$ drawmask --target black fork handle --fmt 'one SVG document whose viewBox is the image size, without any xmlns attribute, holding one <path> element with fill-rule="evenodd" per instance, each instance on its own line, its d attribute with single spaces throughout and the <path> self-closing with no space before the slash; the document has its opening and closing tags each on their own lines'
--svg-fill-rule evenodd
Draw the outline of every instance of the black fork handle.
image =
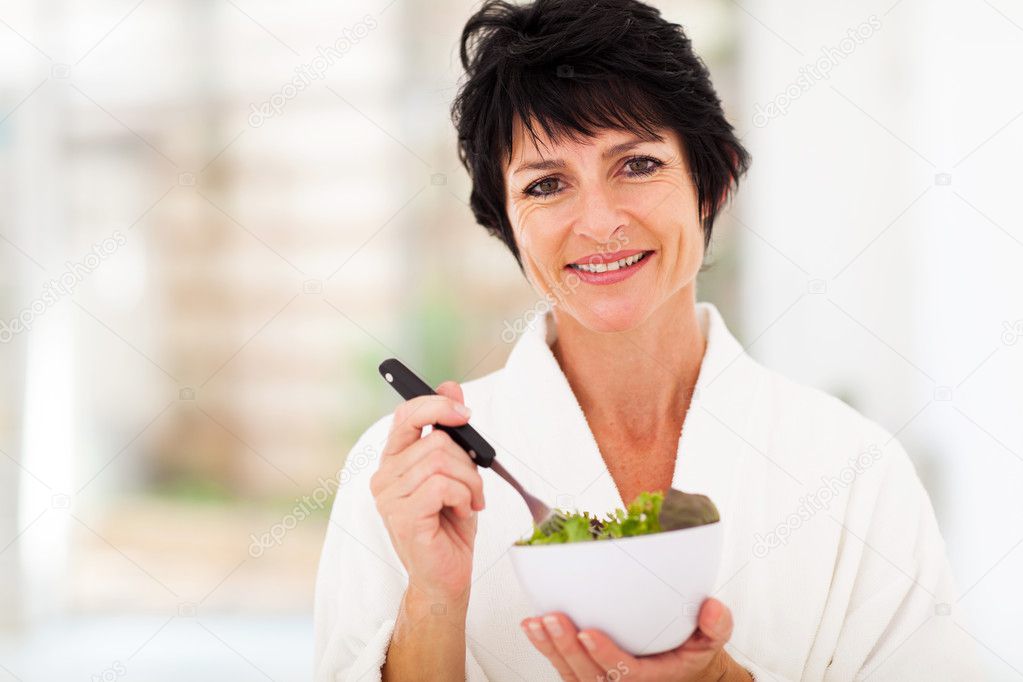
<svg viewBox="0 0 1023 682">
<path fill-rule="evenodd" d="M 406 401 L 425 395 L 438 395 L 435 391 L 418 376 L 396 358 L 390 358 L 379 364 L 379 373 Z M 454 441 L 467 452 L 477 465 L 490 468 L 495 456 L 495 450 L 476 430 L 468 424 L 455 427 L 434 423 L 433 428 L 442 430 L 449 434 Z"/>
</svg>

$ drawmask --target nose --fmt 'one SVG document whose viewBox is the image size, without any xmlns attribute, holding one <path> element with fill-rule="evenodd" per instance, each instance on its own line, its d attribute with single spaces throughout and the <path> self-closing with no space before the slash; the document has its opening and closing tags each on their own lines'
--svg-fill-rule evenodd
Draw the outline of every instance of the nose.
<svg viewBox="0 0 1023 682">
<path fill-rule="evenodd" d="M 605 182 L 595 182 L 582 189 L 580 196 L 580 213 L 575 223 L 574 232 L 581 236 L 587 237 L 599 243 L 609 243 L 615 233 L 626 224 L 625 213 L 618 205 L 612 190 Z"/>
</svg>

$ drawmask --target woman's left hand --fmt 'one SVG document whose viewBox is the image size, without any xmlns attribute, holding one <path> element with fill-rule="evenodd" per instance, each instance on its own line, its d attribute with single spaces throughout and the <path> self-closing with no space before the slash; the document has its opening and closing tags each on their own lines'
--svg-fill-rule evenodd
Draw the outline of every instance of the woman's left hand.
<svg viewBox="0 0 1023 682">
<path fill-rule="evenodd" d="M 698 619 L 698 630 L 685 642 L 674 650 L 637 658 L 621 650 L 605 633 L 595 630 L 578 631 L 570 619 L 562 613 L 551 613 L 541 617 L 527 618 L 520 624 L 532 644 L 548 659 L 564 680 L 586 682 L 612 682 L 625 678 L 639 682 L 702 682 L 706 680 L 751 680 L 750 676 L 722 649 L 732 634 L 733 622 L 730 610 L 717 599 L 708 599 L 702 604 Z"/>
</svg>

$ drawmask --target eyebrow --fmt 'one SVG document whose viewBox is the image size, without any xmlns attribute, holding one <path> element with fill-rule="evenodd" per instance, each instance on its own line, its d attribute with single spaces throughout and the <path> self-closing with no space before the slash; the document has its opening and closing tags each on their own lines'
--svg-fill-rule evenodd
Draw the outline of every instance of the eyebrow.
<svg viewBox="0 0 1023 682">
<path fill-rule="evenodd" d="M 543 171 L 561 169 L 565 167 L 565 162 L 561 159 L 548 159 L 520 165 L 513 173 L 513 175 L 528 170 L 541 170 Z M 606 150 L 602 154 L 602 158 L 606 159 L 628 151 L 645 142 L 652 141 L 660 141 L 655 138 L 637 138 L 614 145 Z"/>
</svg>

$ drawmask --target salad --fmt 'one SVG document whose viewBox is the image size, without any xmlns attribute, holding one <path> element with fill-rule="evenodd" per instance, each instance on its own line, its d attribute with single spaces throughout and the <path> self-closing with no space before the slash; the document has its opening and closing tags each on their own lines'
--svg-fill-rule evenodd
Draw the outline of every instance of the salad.
<svg viewBox="0 0 1023 682">
<path fill-rule="evenodd" d="M 557 510 L 563 522 L 539 526 L 534 524 L 532 535 L 515 543 L 517 545 L 541 545 L 623 538 L 685 528 L 717 522 L 720 517 L 715 506 L 707 496 L 685 493 L 671 489 L 666 504 L 664 493 L 657 491 L 640 493 L 625 509 L 618 508 L 601 519 L 588 512 Z"/>
</svg>

